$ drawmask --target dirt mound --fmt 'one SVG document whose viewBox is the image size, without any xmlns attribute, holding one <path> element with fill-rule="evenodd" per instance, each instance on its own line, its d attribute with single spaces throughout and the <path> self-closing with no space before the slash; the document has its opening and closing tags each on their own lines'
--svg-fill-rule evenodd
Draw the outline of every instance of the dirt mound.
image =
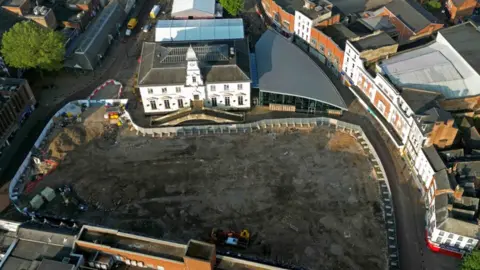
<svg viewBox="0 0 480 270">
<path fill-rule="evenodd" d="M 327 149 L 337 152 L 343 152 L 358 153 L 360 149 L 359 146 L 354 138 L 348 134 L 342 132 L 336 131 L 333 136 L 329 136 L 331 137 L 327 145 Z"/>
<path fill-rule="evenodd" d="M 102 132 L 103 128 L 101 124 L 95 125 L 90 124 L 87 129 L 83 124 L 78 124 L 65 127 L 53 138 L 48 148 L 48 152 L 49 152 L 52 158 L 59 159 L 63 159 L 66 154 L 67 153 L 73 150 L 77 147 L 86 144 L 94 138 L 100 136 Z"/>
</svg>

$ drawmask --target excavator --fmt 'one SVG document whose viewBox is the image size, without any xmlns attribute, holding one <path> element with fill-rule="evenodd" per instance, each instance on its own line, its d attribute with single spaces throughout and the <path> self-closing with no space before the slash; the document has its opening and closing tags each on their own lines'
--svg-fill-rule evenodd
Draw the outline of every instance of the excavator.
<svg viewBox="0 0 480 270">
<path fill-rule="evenodd" d="M 248 247 L 250 239 L 250 235 L 249 231 L 245 229 L 240 232 L 240 233 L 233 231 L 225 231 L 215 228 L 213 228 L 210 236 L 213 243 L 217 245 L 225 245 L 232 246 L 244 249 Z"/>
</svg>

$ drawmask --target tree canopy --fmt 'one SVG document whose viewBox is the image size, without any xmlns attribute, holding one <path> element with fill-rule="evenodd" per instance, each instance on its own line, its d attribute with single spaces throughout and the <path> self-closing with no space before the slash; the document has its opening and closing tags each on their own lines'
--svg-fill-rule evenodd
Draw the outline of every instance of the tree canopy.
<svg viewBox="0 0 480 270">
<path fill-rule="evenodd" d="M 480 270 L 480 252 L 479 250 L 475 250 L 470 254 L 465 257 L 464 257 L 461 268 L 463 270 Z"/>
<path fill-rule="evenodd" d="M 36 68 L 49 71 L 61 69 L 65 53 L 64 38 L 62 34 L 41 26 L 31 21 L 24 21 L 16 24 L 7 32 L 3 35 L 2 42 L 1 52 L 6 63 L 12 67 L 24 69 Z"/>
<path fill-rule="evenodd" d="M 236 16 L 243 10 L 244 6 L 244 0 L 220 0 L 220 3 L 225 10 L 230 14 L 233 16 Z"/>
</svg>

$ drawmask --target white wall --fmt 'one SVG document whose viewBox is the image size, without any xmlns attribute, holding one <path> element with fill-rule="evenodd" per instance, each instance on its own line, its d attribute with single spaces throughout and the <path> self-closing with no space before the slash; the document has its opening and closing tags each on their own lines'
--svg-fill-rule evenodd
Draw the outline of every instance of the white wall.
<svg viewBox="0 0 480 270">
<path fill-rule="evenodd" d="M 181 109 L 179 100 L 183 100 L 183 107 L 189 107 L 191 100 L 194 100 L 194 95 L 198 95 L 199 100 L 204 100 L 206 107 L 212 107 L 212 97 L 217 99 L 217 104 L 216 108 L 221 109 L 250 109 L 250 98 L 251 94 L 250 87 L 250 82 L 241 82 L 237 83 L 206 84 L 206 86 L 190 87 L 182 85 L 161 86 L 149 87 L 140 87 L 140 91 L 144 108 L 145 114 L 164 113 L 174 112 Z M 230 97 L 230 106 L 225 106 L 225 97 Z M 156 103 L 156 110 L 152 109 L 151 101 Z M 239 96 L 241 96 L 243 100 L 243 105 L 239 105 Z M 170 106 L 168 110 L 165 105 L 165 104 L 167 99 Z M 214 86 L 214 90 L 212 92 L 212 86 Z M 226 85 L 228 90 L 224 90 Z M 181 91 L 177 92 L 177 87 Z M 162 90 L 166 88 L 166 92 Z"/>
<path fill-rule="evenodd" d="M 465 250 L 472 250 L 478 243 L 478 239 L 468 237 L 459 235 L 454 233 L 444 231 L 437 228 L 435 228 L 431 236 L 431 241 L 438 244 L 447 244 L 448 239 L 450 239 L 450 245 L 448 246 L 459 248 Z"/>
<path fill-rule="evenodd" d="M 311 29 L 313 25 L 313 21 L 309 18 L 301 13 L 302 12 L 295 11 L 295 16 L 294 23 L 295 21 L 294 30 L 295 34 L 300 37 L 308 43 L 310 43 L 311 37 Z"/>
<path fill-rule="evenodd" d="M 212 98 L 216 98 L 217 102 L 216 108 L 223 109 L 249 109 L 251 101 L 251 91 L 249 82 L 243 82 L 238 83 L 229 83 L 207 84 L 207 96 L 205 102 L 205 107 L 213 107 Z M 230 106 L 225 106 L 225 97 L 229 97 L 230 101 Z M 243 105 L 239 105 L 239 99 L 243 99 Z M 227 88 L 224 87 L 227 86 Z"/>
<path fill-rule="evenodd" d="M 144 108 L 144 112 L 147 114 L 172 112 L 180 109 L 178 100 L 183 100 L 184 107 L 190 107 L 190 100 L 194 100 L 193 99 L 194 94 L 198 94 L 200 99 L 205 99 L 205 94 L 204 87 L 198 87 L 198 90 L 194 91 L 182 85 L 173 85 L 169 86 L 143 87 L 140 87 L 140 91 Z M 168 100 L 170 107 L 168 110 L 165 106 L 165 100 Z M 151 102 L 155 102 L 156 106 L 156 110 L 152 108 Z M 181 90 L 177 93 L 177 88 Z M 166 87 L 166 93 L 164 90 Z"/>
<path fill-rule="evenodd" d="M 350 78 L 355 84 L 358 80 L 358 68 L 359 66 L 363 66 L 363 62 L 360 58 L 360 54 L 353 46 L 349 41 L 347 41 L 345 50 L 344 61 L 342 66 L 342 70 L 347 77 Z"/>
<path fill-rule="evenodd" d="M 414 165 L 418 175 L 420 176 L 420 180 L 421 180 L 424 187 L 427 188 L 430 186 L 434 176 L 435 172 L 431 165 L 430 164 L 425 154 L 421 149 L 418 153 L 417 159 L 414 161 Z"/>
</svg>

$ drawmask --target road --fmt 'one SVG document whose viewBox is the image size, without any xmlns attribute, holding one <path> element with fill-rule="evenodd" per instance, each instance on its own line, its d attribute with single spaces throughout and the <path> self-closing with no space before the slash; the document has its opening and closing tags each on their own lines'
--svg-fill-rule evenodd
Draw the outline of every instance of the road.
<svg viewBox="0 0 480 270">
<path fill-rule="evenodd" d="M 18 131 L 14 139 L 4 153 L 0 158 L 0 193 L 8 192 L 8 184 L 10 180 L 27 155 L 39 135 L 51 117 L 62 107 L 67 103 L 71 101 L 85 98 L 99 85 L 103 83 L 106 79 L 117 78 L 118 74 L 125 73 L 125 69 L 133 62 L 136 62 L 142 41 L 143 34 L 140 29 L 147 21 L 150 9 L 154 4 L 156 0 L 144 0 L 142 5 L 138 3 L 136 9 L 140 9 L 139 14 L 139 23 L 134 33 L 135 35 L 122 42 L 120 36 L 109 50 L 109 55 L 111 62 L 103 64 L 99 67 L 94 80 L 80 90 L 69 96 L 61 102 L 53 104 L 40 103 L 37 108 Z M 128 73 L 133 76 L 133 69 Z M 124 77 L 123 83 L 128 78 Z M 110 61 L 106 58 L 105 62 Z"/>
<path fill-rule="evenodd" d="M 382 132 L 375 124 L 375 120 L 361 107 L 344 114 L 341 119 L 361 126 L 369 138 L 384 166 L 391 187 L 396 219 L 401 269 L 410 270 L 422 269 L 429 270 L 457 269 L 459 261 L 453 258 L 431 252 L 426 246 L 425 239 L 425 224 L 424 220 L 425 212 L 418 193 L 411 184 L 411 180 L 407 182 L 401 172 L 397 172 L 394 161 L 399 159 L 390 149 L 389 145 L 381 134 Z M 131 61 L 135 61 L 136 55 L 127 56 L 127 52 L 131 51 L 139 45 L 140 40 L 131 38 L 125 43 L 118 43 L 111 53 L 117 58 L 111 67 L 89 85 L 69 97 L 61 103 L 55 105 L 41 104 L 18 132 L 11 146 L 0 159 L 0 167 L 8 169 L 0 170 L 0 180 L 3 186 L 2 191 L 4 192 L 7 185 L 16 170 L 30 150 L 33 144 L 50 117 L 62 106 L 67 102 L 78 99 L 84 98 L 98 85 L 107 79 L 114 78 L 118 74 L 124 72 L 123 68 Z M 139 26 L 137 32 L 147 19 L 150 8 L 153 4 L 154 0 L 146 0 L 145 5 L 136 8 L 142 8 L 139 18 Z M 344 86 L 325 67 L 321 66 L 337 87 L 345 91 Z"/>
</svg>

